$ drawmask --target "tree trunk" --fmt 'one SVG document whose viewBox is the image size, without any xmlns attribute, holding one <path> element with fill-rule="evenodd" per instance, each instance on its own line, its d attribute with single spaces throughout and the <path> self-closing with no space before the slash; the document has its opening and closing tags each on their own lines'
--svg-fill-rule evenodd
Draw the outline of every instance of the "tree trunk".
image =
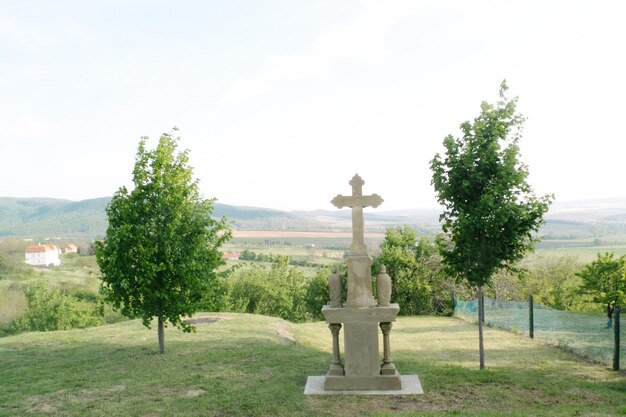
<svg viewBox="0 0 626 417">
<path fill-rule="evenodd" d="M 479 340 L 479 351 L 480 365 L 480 369 L 485 369 L 484 351 L 483 334 L 484 310 L 484 297 L 482 287 L 480 287 L 478 293 L 478 318 Z"/>
<path fill-rule="evenodd" d="M 159 354 L 163 354 L 164 352 L 164 323 L 162 318 L 158 316 L 158 334 L 159 350 Z"/>
</svg>

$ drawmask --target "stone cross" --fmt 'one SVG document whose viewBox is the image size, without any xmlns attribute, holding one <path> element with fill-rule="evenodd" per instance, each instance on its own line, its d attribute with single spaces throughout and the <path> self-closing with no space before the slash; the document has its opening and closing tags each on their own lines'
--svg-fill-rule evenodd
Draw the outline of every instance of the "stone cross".
<svg viewBox="0 0 626 417">
<path fill-rule="evenodd" d="M 336 195 L 331 202 L 336 208 L 352 207 L 352 220 L 353 240 L 350 246 L 350 255 L 367 255 L 367 247 L 364 241 L 364 229 L 363 208 L 370 206 L 376 208 L 384 201 L 379 195 L 375 194 L 367 196 L 362 196 L 362 187 L 364 182 L 357 173 L 349 183 L 352 187 L 352 196 Z"/>
</svg>

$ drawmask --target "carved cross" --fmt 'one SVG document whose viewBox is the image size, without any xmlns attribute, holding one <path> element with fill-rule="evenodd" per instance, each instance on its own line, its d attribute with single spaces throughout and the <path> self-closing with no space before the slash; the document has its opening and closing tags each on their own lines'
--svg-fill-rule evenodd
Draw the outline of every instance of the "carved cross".
<svg viewBox="0 0 626 417">
<path fill-rule="evenodd" d="M 367 196 L 362 196 L 362 187 L 364 182 L 357 173 L 349 183 L 352 187 L 352 196 L 336 195 L 331 202 L 336 208 L 352 207 L 352 221 L 353 241 L 350 247 L 350 251 L 351 255 L 367 255 L 367 247 L 364 242 L 364 231 L 363 208 L 370 206 L 376 208 L 384 201 L 379 195 L 375 194 Z"/>
</svg>

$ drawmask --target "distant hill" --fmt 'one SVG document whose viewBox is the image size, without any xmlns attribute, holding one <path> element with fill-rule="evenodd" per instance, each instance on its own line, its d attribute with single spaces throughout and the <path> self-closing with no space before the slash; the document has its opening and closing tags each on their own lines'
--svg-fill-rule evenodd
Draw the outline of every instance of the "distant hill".
<svg viewBox="0 0 626 417">
<path fill-rule="evenodd" d="M 0 197 L 0 237 L 28 237 L 33 238 L 56 237 L 71 237 L 94 238 L 104 236 L 107 225 L 105 209 L 111 198 L 107 197 L 78 201 L 44 198 L 22 198 Z M 548 239 L 566 239 L 601 236 L 607 234 L 626 233 L 626 199 L 588 200 L 554 204 L 546 217 L 547 221 L 541 233 Z M 351 209 L 336 210 L 294 211 L 289 212 L 266 208 L 236 206 L 216 203 L 213 214 L 217 217 L 227 216 L 233 228 L 241 230 L 345 231 L 351 229 Z M 388 226 L 409 225 L 417 229 L 422 234 L 432 235 L 440 230 L 438 217 L 440 212 L 437 208 L 389 211 L 366 211 L 365 217 L 367 231 L 384 231 Z"/>
<path fill-rule="evenodd" d="M 108 197 L 79 201 L 75 201 L 47 198 L 22 198 L 0 197 L 0 237 L 71 237 L 94 238 L 104 236 L 107 225 L 105 209 L 112 198 Z M 233 228 L 252 230 L 312 230 L 323 229 L 327 226 L 323 223 L 306 215 L 262 208 L 235 206 L 217 203 L 214 208 L 215 217 L 227 217 Z"/>
<path fill-rule="evenodd" d="M 86 237 L 103 235 L 107 226 L 105 208 L 111 198 L 102 198 L 79 201 L 78 202 L 66 200 L 43 198 L 20 198 L 0 197 L 0 236 L 46 237 L 69 236 L 81 236 Z"/>
</svg>

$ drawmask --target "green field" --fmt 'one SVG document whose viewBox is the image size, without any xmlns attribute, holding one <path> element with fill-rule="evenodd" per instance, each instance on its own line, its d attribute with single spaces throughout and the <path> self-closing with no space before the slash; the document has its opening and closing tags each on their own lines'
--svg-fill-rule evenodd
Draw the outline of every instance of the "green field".
<svg viewBox="0 0 626 417">
<path fill-rule="evenodd" d="M 607 252 L 612 252 L 617 256 L 621 256 L 626 255 L 626 244 L 616 244 L 614 245 L 609 245 L 597 246 L 593 245 L 587 246 L 565 246 L 547 249 L 539 250 L 536 251 L 537 254 L 547 254 L 559 256 L 567 255 L 575 257 L 582 263 L 588 263 L 596 259 L 598 253 L 603 254 Z"/>
<path fill-rule="evenodd" d="M 330 334 L 325 324 L 320 322 L 297 325 L 270 317 L 222 313 L 198 315 L 197 333 L 189 335 L 173 329 L 166 330 L 166 354 L 157 356 L 156 330 L 146 330 L 137 320 L 83 330 L 24 334 L 0 339 L 0 360 L 2 364 L 0 416 L 347 416 L 497 416 L 573 416 L 616 416 L 626 414 L 626 373 L 613 372 L 527 338 L 492 328 L 485 330 L 487 370 L 478 370 L 476 327 L 458 319 L 423 317 L 400 318 L 392 332 L 392 351 L 398 369 L 404 374 L 418 374 L 425 392 L 423 396 L 381 396 L 304 397 L 303 391 L 307 376 L 325 374 L 330 361 Z"/>
</svg>

